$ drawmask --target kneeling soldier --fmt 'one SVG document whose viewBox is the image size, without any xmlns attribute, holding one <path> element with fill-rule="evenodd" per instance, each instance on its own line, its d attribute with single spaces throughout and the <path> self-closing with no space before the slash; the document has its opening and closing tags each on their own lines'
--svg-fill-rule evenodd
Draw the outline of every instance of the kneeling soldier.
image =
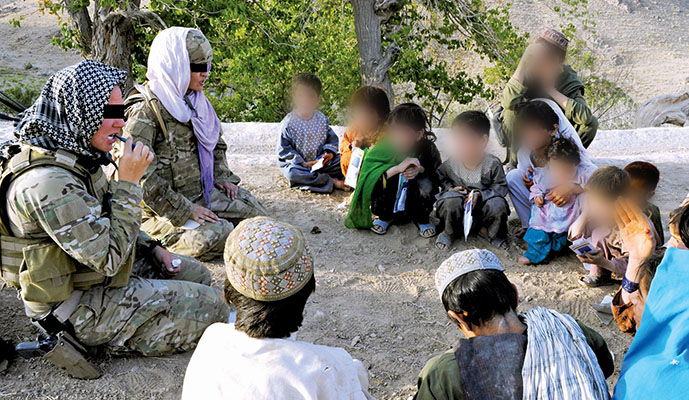
<svg viewBox="0 0 689 400">
<path fill-rule="evenodd" d="M 101 167 L 109 161 L 108 153 L 124 125 L 121 85 L 126 72 L 87 59 L 78 64 L 61 70 L 49 79 L 36 103 L 23 114 L 15 133 L 16 139 L 0 146 L 0 158 L 3 162 L 0 190 L 4 204 L 0 208 L 0 248 L 2 252 L 2 278 L 20 291 L 27 315 L 47 331 L 56 324 L 65 328 L 84 346 L 101 346 L 114 353 L 134 352 L 149 356 L 192 350 L 207 326 L 227 318 L 228 312 L 218 290 L 210 287 L 211 277 L 205 266 L 192 258 L 171 254 L 140 231 L 142 190 L 139 181 L 154 157 L 145 145 L 128 143 L 119 163 L 118 180 L 108 181 Z"/>
</svg>

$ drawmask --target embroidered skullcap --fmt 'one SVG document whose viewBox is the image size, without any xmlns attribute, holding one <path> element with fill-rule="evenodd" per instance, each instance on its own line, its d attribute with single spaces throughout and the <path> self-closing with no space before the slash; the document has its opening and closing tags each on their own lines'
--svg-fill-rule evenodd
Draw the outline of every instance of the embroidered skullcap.
<svg viewBox="0 0 689 400">
<path fill-rule="evenodd" d="M 227 277 L 233 287 L 243 295 L 258 301 L 275 301 L 287 298 L 298 292 L 306 285 L 313 275 L 314 262 L 303 233 L 294 226 L 266 217 L 255 217 L 241 222 L 230 234 L 225 245 L 224 257 Z"/>
<path fill-rule="evenodd" d="M 197 64 L 204 64 L 212 61 L 213 55 L 211 44 L 201 31 L 194 29 L 190 29 L 186 38 L 186 45 L 190 60 L 190 63 Z"/>
<path fill-rule="evenodd" d="M 446 287 L 457 278 L 467 273 L 479 270 L 494 270 L 503 271 L 500 261 L 495 254 L 488 250 L 484 249 L 474 249 L 457 252 L 441 263 L 435 274 L 435 285 L 441 298 Z"/>
<path fill-rule="evenodd" d="M 560 48 L 566 52 L 568 47 L 569 39 L 561 32 L 552 28 L 548 28 L 541 34 L 541 38 L 550 43 Z"/>
</svg>

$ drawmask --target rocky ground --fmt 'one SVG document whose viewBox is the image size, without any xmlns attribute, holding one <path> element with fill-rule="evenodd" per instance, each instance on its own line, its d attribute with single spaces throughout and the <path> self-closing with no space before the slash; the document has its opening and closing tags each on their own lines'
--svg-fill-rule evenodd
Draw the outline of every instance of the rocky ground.
<svg viewBox="0 0 689 400">
<path fill-rule="evenodd" d="M 408 399 L 414 392 L 415 376 L 429 357 L 450 348 L 460 334 L 446 319 L 432 281 L 433 272 L 448 253 L 435 250 L 430 241 L 420 238 L 412 226 L 393 227 L 385 237 L 344 229 L 346 193 L 338 192 L 331 196 L 321 196 L 289 190 L 274 161 L 275 124 L 232 124 L 226 133 L 230 148 L 229 165 L 244 179 L 243 184 L 265 203 L 272 216 L 294 224 L 307 232 L 317 225 L 323 233 L 307 235 L 317 260 L 317 290 L 307 307 L 307 316 L 298 338 L 316 343 L 344 347 L 369 367 L 372 394 L 381 399 Z M 660 94 L 686 92 L 689 60 L 687 52 L 689 0 L 590 0 L 591 9 L 597 11 L 597 50 L 606 56 L 604 66 L 611 75 L 624 68 L 630 77 L 621 83 L 637 103 Z M 96 361 L 105 373 L 103 378 L 89 382 L 69 379 L 43 360 L 16 360 L 0 377 L 0 399 L 179 399 L 182 379 L 190 353 L 170 357 L 140 358 L 105 357 Z M 631 341 L 614 326 L 600 323 L 589 307 L 615 288 L 583 289 L 576 282 L 583 271 L 572 255 L 564 256 L 538 267 L 520 267 L 515 261 L 522 251 L 517 244 L 509 251 L 496 251 L 520 292 L 521 311 L 536 306 L 551 307 L 571 314 L 602 333 L 616 357 L 617 370 Z M 41 15 L 34 0 L 0 0 L 0 89 L 7 83 L 27 82 L 35 85 L 53 72 L 80 59 L 76 52 L 65 52 L 49 44 L 51 37 L 59 33 L 56 18 Z M 683 198 L 689 189 L 689 149 L 687 145 L 688 129 L 660 129 L 601 132 L 591 149 L 597 163 L 621 165 L 639 158 L 657 163 L 663 175 L 656 199 L 665 217 Z M 0 290 L 0 335 L 16 342 L 32 338 L 37 332 L 25 318 L 15 291 L 6 287 Z M 557 22 L 549 0 L 514 0 L 511 17 L 520 28 L 535 33 Z M 489 246 L 485 241 L 471 238 L 467 243 L 457 243 L 454 250 Z M 223 277 L 220 263 L 209 264 L 219 285 Z M 22 17 L 20 29 L 12 28 L 8 21 Z M 5 124 L 0 130 L 6 134 L 9 128 Z M 613 385 L 617 375 L 608 380 Z"/>
<path fill-rule="evenodd" d="M 243 185 L 263 201 L 272 216 L 294 224 L 307 233 L 316 225 L 323 233 L 306 235 L 317 260 L 316 274 L 317 290 L 307 306 L 305 323 L 298 334 L 298 339 L 345 348 L 369 367 L 372 394 L 380 399 L 408 399 L 413 395 L 416 376 L 429 357 L 448 349 L 459 339 L 460 333 L 446 318 L 433 283 L 433 272 L 449 253 L 436 250 L 431 241 L 421 238 L 412 226 L 392 227 L 388 235 L 380 237 L 369 232 L 347 230 L 343 224 L 347 194 L 316 195 L 289 189 L 279 172 L 272 153 L 277 133 L 277 124 L 230 124 L 226 130 L 226 139 L 230 145 L 229 165 L 243 178 Z M 44 360 L 16 360 L 6 372 L 0 374 L 0 398 L 25 399 L 179 399 L 183 376 L 190 353 L 167 357 L 107 357 L 96 360 L 105 376 L 95 381 L 80 381 L 68 378 Z M 535 267 L 520 266 L 515 262 L 523 250 L 517 242 L 510 251 L 495 251 L 504 264 L 508 277 L 518 286 L 522 311 L 537 306 L 551 307 L 574 316 L 602 333 L 615 355 L 617 370 L 632 339 L 620 333 L 615 324 L 603 325 L 594 314 L 591 307 L 616 288 L 584 289 L 576 283 L 583 270 L 572 255 L 559 257 L 547 264 Z M 661 168 L 662 178 L 657 197 L 666 225 L 668 212 L 678 205 L 688 190 L 689 150 L 685 144 L 689 129 L 656 128 L 638 131 L 602 131 L 591 148 L 596 163 L 622 165 L 637 159 L 653 161 Z M 0 336 L 17 341 L 29 339 L 37 332 L 26 320 L 15 290 L 5 287 L 0 293 Z M 471 237 L 467 243 L 457 241 L 453 250 L 490 247 L 487 242 Z M 218 262 L 207 265 L 212 269 L 218 285 L 223 281 L 222 268 Z M 612 388 L 618 372 L 609 381 Z M 443 136 L 441 131 L 439 146 L 443 147 Z M 628 145 L 623 149 L 618 145 L 623 142 Z"/>
</svg>

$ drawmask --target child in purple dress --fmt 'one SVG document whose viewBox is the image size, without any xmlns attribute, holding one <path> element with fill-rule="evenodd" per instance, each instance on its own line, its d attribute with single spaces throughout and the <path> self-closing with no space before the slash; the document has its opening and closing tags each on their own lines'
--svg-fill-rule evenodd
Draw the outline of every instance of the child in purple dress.
<svg viewBox="0 0 689 400">
<path fill-rule="evenodd" d="M 521 265 L 536 264 L 543 262 L 551 253 L 560 251 L 566 248 L 569 227 L 576 220 L 580 213 L 580 191 L 574 191 L 574 195 L 563 205 L 559 206 L 549 199 L 549 193 L 551 189 L 563 185 L 570 184 L 574 187 L 583 187 L 587 174 L 580 168 L 581 160 L 580 151 L 576 144 L 569 139 L 559 138 L 552 141 L 547 151 L 547 166 L 542 168 L 535 168 L 533 174 L 533 184 L 530 189 L 530 199 L 532 204 L 529 227 L 524 237 L 529 249 L 518 260 Z"/>
</svg>

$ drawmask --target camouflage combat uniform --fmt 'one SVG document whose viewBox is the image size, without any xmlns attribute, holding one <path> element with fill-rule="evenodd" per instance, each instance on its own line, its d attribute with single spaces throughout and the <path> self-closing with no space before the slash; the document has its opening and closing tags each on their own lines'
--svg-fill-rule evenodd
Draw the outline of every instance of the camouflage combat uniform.
<svg viewBox="0 0 689 400">
<path fill-rule="evenodd" d="M 78 305 L 69 318 L 80 341 L 87 346 L 102 346 L 114 353 L 137 352 L 147 355 L 160 355 L 192 349 L 207 326 L 218 321 L 226 320 L 228 311 L 218 290 L 207 286 L 211 281 L 210 273 L 205 266 L 192 258 L 181 256 L 181 270 L 173 280 L 161 280 L 162 274 L 150 257 L 152 239 L 140 231 L 142 189 L 137 185 L 123 181 L 108 181 L 100 166 L 96 165 L 89 169 L 95 193 L 90 194 L 83 181 L 65 169 L 57 166 L 37 166 L 15 177 L 7 189 L 6 204 L 11 235 L 20 238 L 45 238 L 56 243 L 74 261 L 106 277 L 114 277 L 130 264 L 130 259 L 134 255 L 132 274 L 124 287 L 109 287 L 108 280 L 84 290 Z M 40 318 L 56 305 L 27 300 L 22 292 L 27 315 Z"/>
<path fill-rule="evenodd" d="M 202 259 L 211 259 L 222 255 L 226 239 L 236 223 L 247 218 L 266 214 L 266 210 L 250 192 L 240 187 L 235 201 L 216 188 L 212 191 L 210 204 L 206 204 L 203 197 L 199 154 L 196 137 L 191 122 L 183 123 L 175 119 L 154 96 L 149 100 L 159 111 L 167 132 L 166 136 L 153 109 L 140 93 L 135 93 L 127 99 L 127 123 L 122 135 L 142 142 L 153 150 L 155 158 L 141 182 L 144 192 L 144 209 L 142 229 L 155 238 L 160 240 L 172 251 Z M 228 168 L 226 156 L 227 146 L 221 135 L 213 153 L 214 159 L 214 183 L 228 182 L 238 185 L 241 179 Z M 197 31 L 191 31 L 187 40 L 191 63 L 206 63 L 212 60 L 210 45 L 204 36 Z M 194 202 L 213 211 L 222 220 L 191 230 L 185 230 L 181 228 L 191 216 Z M 116 159 L 122 148 L 120 144 L 114 154 Z"/>
</svg>

